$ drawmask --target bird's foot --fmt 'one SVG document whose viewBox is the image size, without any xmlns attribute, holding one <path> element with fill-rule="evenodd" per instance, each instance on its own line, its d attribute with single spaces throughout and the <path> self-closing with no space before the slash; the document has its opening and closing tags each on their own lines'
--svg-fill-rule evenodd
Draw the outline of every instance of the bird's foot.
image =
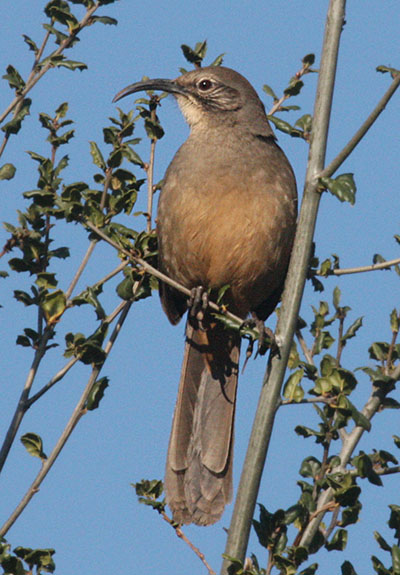
<svg viewBox="0 0 400 575">
<path fill-rule="evenodd" d="M 203 322 L 205 313 L 208 307 L 209 303 L 209 295 L 207 291 L 203 286 L 197 286 L 191 290 L 191 295 L 188 302 L 189 313 L 192 318 L 197 320 L 199 328 L 202 330 L 204 330 Z"/>
<path fill-rule="evenodd" d="M 251 318 L 243 322 L 243 327 L 250 328 L 256 328 L 258 332 L 258 339 L 250 339 L 246 352 L 246 357 L 243 368 L 244 370 L 248 360 L 253 354 L 255 340 L 257 343 L 257 350 L 255 356 L 264 355 L 269 348 L 272 355 L 279 354 L 279 348 L 274 334 L 271 329 L 264 325 L 264 321 L 260 319 L 253 313 Z"/>
</svg>

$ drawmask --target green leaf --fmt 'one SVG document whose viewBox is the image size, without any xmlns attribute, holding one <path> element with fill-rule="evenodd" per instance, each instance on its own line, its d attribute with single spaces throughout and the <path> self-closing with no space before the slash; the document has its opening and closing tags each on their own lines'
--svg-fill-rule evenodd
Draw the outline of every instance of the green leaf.
<svg viewBox="0 0 400 575">
<path fill-rule="evenodd" d="M 58 22 L 63 25 L 69 27 L 67 28 L 71 31 L 78 26 L 78 21 L 74 15 L 71 12 L 68 4 L 55 1 L 48 3 L 45 9 L 46 14 L 54 21 Z"/>
<path fill-rule="evenodd" d="M 352 418 L 357 426 L 361 427 L 367 431 L 371 431 L 371 424 L 370 420 L 359 411 L 357 409 L 348 399 L 348 403 L 349 405 L 351 410 L 351 414 Z"/>
<path fill-rule="evenodd" d="M 56 110 L 56 115 L 57 119 L 65 117 L 68 110 L 68 102 L 65 102 L 61 104 L 60 105 Z"/>
<path fill-rule="evenodd" d="M 386 551 L 391 552 L 392 548 L 391 547 L 381 535 L 376 531 L 374 531 L 374 536 L 379 545 L 382 549 Z"/>
<path fill-rule="evenodd" d="M 107 165 L 111 168 L 116 168 L 120 166 L 122 162 L 123 158 L 122 151 L 119 149 L 112 151 L 107 161 Z"/>
<path fill-rule="evenodd" d="M 378 66 L 375 70 L 381 73 L 391 73 L 389 74 L 393 77 L 400 73 L 400 71 L 394 68 L 382 65 Z"/>
<path fill-rule="evenodd" d="M 106 170 L 106 164 L 104 160 L 103 156 L 99 148 L 95 142 L 94 141 L 90 141 L 90 152 L 92 156 L 93 162 L 96 165 L 103 171 L 105 172 Z"/>
<path fill-rule="evenodd" d="M 36 302 L 35 298 L 32 298 L 27 292 L 20 290 L 15 290 L 14 293 L 14 298 L 22 303 L 26 306 L 34 305 Z"/>
<path fill-rule="evenodd" d="M 315 61 L 315 55 L 311 53 L 303 57 L 302 61 L 303 65 L 304 65 L 308 67 L 313 65 Z"/>
<path fill-rule="evenodd" d="M 393 437 L 394 443 L 395 443 L 396 447 L 400 448 L 400 437 L 396 435 L 391 436 Z"/>
<path fill-rule="evenodd" d="M 105 319 L 106 315 L 104 310 L 100 303 L 97 295 L 101 292 L 101 288 L 96 289 L 89 286 L 86 290 L 72 300 L 73 305 L 79 306 L 84 304 L 88 304 L 92 305 L 95 309 L 97 319 L 101 320 Z"/>
<path fill-rule="evenodd" d="M 395 545 L 393 545 L 392 550 L 392 557 L 393 575 L 400 575 L 400 550 L 399 546 Z"/>
<path fill-rule="evenodd" d="M 273 90 L 270 86 L 265 84 L 262 89 L 268 95 L 274 99 L 274 101 L 278 101 L 279 98 L 277 96 Z"/>
<path fill-rule="evenodd" d="M 321 462 L 313 456 L 309 456 L 303 460 L 301 467 L 299 472 L 302 477 L 309 477 L 316 478 L 320 472 L 321 468 Z"/>
<path fill-rule="evenodd" d="M 339 523 L 341 527 L 346 527 L 347 525 L 354 524 L 358 522 L 361 509 L 362 506 L 360 502 L 358 502 L 353 506 L 347 507 L 343 509 L 340 523 Z"/>
<path fill-rule="evenodd" d="M 6 70 L 8 74 L 2 75 L 3 79 L 7 80 L 9 84 L 10 88 L 12 88 L 16 89 L 17 93 L 22 91 L 25 86 L 25 82 L 16 69 L 11 65 L 9 65 Z"/>
<path fill-rule="evenodd" d="M 296 402 L 300 402 L 304 397 L 304 391 L 300 384 L 304 374 L 304 369 L 299 369 L 290 375 L 284 386 L 283 392 L 283 396 L 291 401 Z"/>
<path fill-rule="evenodd" d="M 10 163 L 7 163 L 0 167 L 0 180 L 11 180 L 14 176 L 16 172 L 16 169 L 14 165 Z"/>
<path fill-rule="evenodd" d="M 298 573 L 300 574 L 297 575 L 314 575 L 316 572 L 318 568 L 318 563 L 313 563 L 305 569 Z"/>
<path fill-rule="evenodd" d="M 333 304 L 335 309 L 338 310 L 340 303 L 341 291 L 337 285 L 334 289 L 333 294 Z"/>
<path fill-rule="evenodd" d="M 87 69 L 87 65 L 85 63 L 77 61 L 67 60 L 61 60 L 54 63 L 55 68 L 56 67 L 64 67 L 73 71 L 77 69 L 81 71 Z"/>
<path fill-rule="evenodd" d="M 146 132 L 149 138 L 157 140 L 160 140 L 164 135 L 164 131 L 160 124 L 157 120 L 153 120 L 149 118 L 145 118 L 145 122 L 144 123 Z"/>
<path fill-rule="evenodd" d="M 386 361 L 389 350 L 389 344 L 386 342 L 374 342 L 370 347 L 368 351 L 369 351 L 369 355 L 371 359 L 374 359 L 380 361 Z"/>
<path fill-rule="evenodd" d="M 92 16 L 91 19 L 92 23 L 99 22 L 106 25 L 117 25 L 118 23 L 118 21 L 114 18 L 106 16 Z"/>
<path fill-rule="evenodd" d="M 357 575 L 357 574 L 353 566 L 350 562 L 346 560 L 343 563 L 341 566 L 341 575 Z"/>
<path fill-rule="evenodd" d="M 390 319 L 391 331 L 394 333 L 398 333 L 399 331 L 399 321 L 400 319 L 396 309 L 393 309 L 390 315 Z M 0 172 L 1 174 L 1 170 Z"/>
<path fill-rule="evenodd" d="M 342 551 L 346 548 L 347 542 L 347 533 L 346 529 L 338 529 L 335 533 L 331 540 L 325 544 L 325 548 L 329 551 Z"/>
<path fill-rule="evenodd" d="M 56 39 L 55 40 L 56 44 L 60 45 L 62 42 L 68 38 L 68 36 L 49 24 L 44 23 L 43 26 L 47 31 L 54 35 Z M 42 67 L 48 62 L 48 58 L 45 58 L 45 59 L 41 61 L 40 66 L 41 67 Z M 76 38 L 76 41 L 79 41 L 79 38 Z M 74 43 L 73 41 L 72 44 Z"/>
<path fill-rule="evenodd" d="M 400 538 L 400 506 L 396 505 L 388 505 L 391 510 L 390 518 L 389 519 L 388 524 L 390 528 L 395 530 L 395 538 L 398 539 Z"/>
<path fill-rule="evenodd" d="M 363 317 L 360 317 L 355 320 L 347 330 L 345 334 L 343 336 L 341 340 L 343 342 L 354 337 L 355 337 L 356 334 L 358 330 L 362 325 Z"/>
<path fill-rule="evenodd" d="M 46 295 L 42 304 L 41 304 L 47 323 L 50 324 L 57 322 L 60 317 L 64 312 L 66 308 L 66 299 L 65 294 L 60 290 L 55 291 Z"/>
<path fill-rule="evenodd" d="M 275 116 L 268 115 L 268 120 L 274 124 L 275 128 L 283 132 L 288 134 L 292 137 L 299 137 L 304 138 L 305 134 L 302 130 L 295 128 L 287 122 Z"/>
<path fill-rule="evenodd" d="M 392 571 L 385 568 L 385 567 L 381 561 L 376 557 L 371 555 L 371 559 L 373 566 L 374 569 L 378 575 L 392 575 Z"/>
<path fill-rule="evenodd" d="M 106 377 L 102 377 L 94 383 L 87 400 L 86 409 L 90 411 L 97 409 L 104 395 L 104 390 L 108 387 L 109 383 L 109 379 Z"/>
<path fill-rule="evenodd" d="M 27 45 L 28 45 L 29 49 L 35 53 L 35 55 L 37 54 L 39 50 L 36 44 L 31 38 L 24 34 L 23 33 L 23 38 Z"/>
<path fill-rule="evenodd" d="M 35 280 L 36 286 L 44 288 L 49 289 L 53 289 L 58 286 L 57 285 L 58 283 L 55 277 L 57 275 L 54 273 L 45 272 L 41 272 L 37 274 L 37 279 Z"/>
<path fill-rule="evenodd" d="M 48 458 L 43 451 L 43 445 L 42 440 L 40 436 L 34 433 L 26 433 L 20 439 L 22 443 L 26 449 L 31 455 L 39 458 L 43 460 Z"/>
<path fill-rule="evenodd" d="M 310 134 L 312 130 L 312 117 L 310 114 L 306 114 L 302 116 L 295 122 L 295 126 L 299 128 L 306 134 Z"/>
<path fill-rule="evenodd" d="M 130 162 L 141 167 L 145 166 L 143 161 L 138 154 L 134 151 L 132 147 L 125 145 L 122 148 L 122 152 L 124 157 Z"/>
<path fill-rule="evenodd" d="M 23 560 L 29 567 L 31 572 L 33 572 L 33 567 L 36 567 L 35 573 L 40 574 L 44 571 L 53 573 L 55 569 L 55 564 L 52 558 L 56 550 L 52 549 L 37 549 L 25 548 L 20 546 L 14 549 L 15 555 Z M 26 570 L 22 570 L 21 574 L 26 574 Z M 15 572 L 15 575 L 20 575 L 20 572 Z"/>
<path fill-rule="evenodd" d="M 323 188 L 328 190 L 342 202 L 348 202 L 352 205 L 355 205 L 356 186 L 353 175 L 352 173 L 340 174 L 336 179 L 326 178 L 320 178 L 320 182 Z"/>
<path fill-rule="evenodd" d="M 219 55 L 214 59 L 215 60 L 208 65 L 213 66 L 215 66 L 214 67 L 222 65 L 223 61 L 223 57 L 224 57 L 226 53 L 223 53 Z"/>
<path fill-rule="evenodd" d="M 30 112 L 31 99 L 27 98 L 23 100 L 23 101 L 21 106 L 19 110 L 13 118 L 0 129 L 8 135 L 12 134 L 17 134 L 21 127 L 22 122 L 27 114 L 28 116 Z"/>
<path fill-rule="evenodd" d="M 304 83 L 296 77 L 294 77 L 290 82 L 289 87 L 284 90 L 284 94 L 287 96 L 295 96 L 299 94 L 301 90 L 304 85 Z"/>
<path fill-rule="evenodd" d="M 352 461 L 353 465 L 355 466 L 360 477 L 369 479 L 370 483 L 380 486 L 384 485 L 380 477 L 373 468 L 373 464 L 370 457 L 368 455 L 361 451 L 359 455 L 353 458 Z"/>
<path fill-rule="evenodd" d="M 200 65 L 207 51 L 207 41 L 200 42 L 202 43 L 197 43 L 194 49 L 191 48 L 187 45 L 180 45 L 184 56 L 187 61 L 196 65 Z"/>
</svg>

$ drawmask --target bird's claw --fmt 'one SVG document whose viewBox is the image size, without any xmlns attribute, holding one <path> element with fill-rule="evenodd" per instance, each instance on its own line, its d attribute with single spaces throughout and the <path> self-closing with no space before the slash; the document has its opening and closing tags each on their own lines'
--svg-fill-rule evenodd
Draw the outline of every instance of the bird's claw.
<svg viewBox="0 0 400 575">
<path fill-rule="evenodd" d="M 209 304 L 209 299 L 207 290 L 202 286 L 197 286 L 191 290 L 191 295 L 188 302 L 189 312 L 191 317 L 197 320 L 199 328 L 202 330 L 204 330 L 203 322 L 205 314 Z"/>
<path fill-rule="evenodd" d="M 271 329 L 264 325 L 264 321 L 260 319 L 254 314 L 253 314 L 252 318 L 244 321 L 243 326 L 250 328 L 256 328 L 259 334 L 257 349 L 255 357 L 259 355 L 264 355 L 270 348 L 272 355 L 279 354 L 279 348 L 274 334 Z M 254 340 L 250 340 L 246 352 L 245 366 L 252 354 L 254 346 Z"/>
</svg>

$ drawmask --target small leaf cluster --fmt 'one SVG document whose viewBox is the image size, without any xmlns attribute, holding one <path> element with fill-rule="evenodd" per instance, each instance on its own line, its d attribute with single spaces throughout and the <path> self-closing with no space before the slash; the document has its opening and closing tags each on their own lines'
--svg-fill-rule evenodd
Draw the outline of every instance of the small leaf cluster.
<svg viewBox="0 0 400 575">
<path fill-rule="evenodd" d="M 333 179 L 326 177 L 320 178 L 320 187 L 321 191 L 327 190 L 328 191 L 342 202 L 347 202 L 353 205 L 355 204 L 356 186 L 354 179 L 353 173 L 345 173 L 347 174 L 342 174 Z"/>
<path fill-rule="evenodd" d="M 55 551 L 54 549 L 36 549 L 26 548 L 21 546 L 17 547 L 10 552 L 11 547 L 4 538 L 1 538 L 0 545 L 0 564 L 7 575 L 32 575 L 34 567 L 37 575 L 44 573 L 53 573 L 55 570 L 55 564 L 53 558 Z M 27 568 L 23 565 L 25 564 Z"/>
<path fill-rule="evenodd" d="M 159 512 L 163 512 L 165 509 L 165 500 L 160 501 L 160 497 L 162 496 L 163 492 L 163 481 L 157 479 L 153 480 L 143 480 L 140 482 L 131 485 L 135 488 L 136 494 L 140 503 L 142 503 L 151 507 Z"/>
<path fill-rule="evenodd" d="M 287 112 L 300 110 L 299 105 L 288 105 L 284 104 L 288 99 L 299 95 L 304 85 L 301 79 L 304 75 L 318 71 L 311 68 L 315 60 L 314 54 L 307 54 L 302 60 L 302 67 L 290 80 L 288 85 L 283 92 L 283 96 L 279 98 L 270 85 L 263 85 L 264 92 L 273 99 L 273 113 L 267 117 L 274 125 L 276 129 L 293 137 L 297 138 L 301 138 L 308 142 L 310 139 L 312 128 L 312 115 L 306 114 L 297 119 L 293 125 L 279 117 L 275 116 L 275 112 Z"/>
<path fill-rule="evenodd" d="M 200 68 L 202 65 L 208 49 L 207 41 L 205 40 L 201 42 L 197 42 L 194 48 L 184 44 L 180 46 L 186 60 L 197 68 Z M 225 54 L 223 53 L 216 57 L 213 62 L 210 63 L 209 66 L 218 66 L 222 65 Z M 188 71 L 184 68 L 180 68 L 181 75 Z"/>
<path fill-rule="evenodd" d="M 12 64 L 7 65 L 6 72 L 2 77 L 8 82 L 10 89 L 14 91 L 16 97 L 10 109 L 13 113 L 13 118 L 2 125 L 1 129 L 5 135 L 5 144 L 11 135 L 15 135 L 20 131 L 23 121 L 29 114 L 32 101 L 25 96 L 36 83 L 40 76 L 50 69 L 62 67 L 72 70 L 85 70 L 88 66 L 83 62 L 71 60 L 66 58 L 64 51 L 74 46 L 79 40 L 79 34 L 84 27 L 99 22 L 105 24 L 117 24 L 116 19 L 106 16 L 95 16 L 94 12 L 103 4 L 111 4 L 117 0 L 102 0 L 96 3 L 92 0 L 52 0 L 44 7 L 44 14 L 50 20 L 42 25 L 47 33 L 40 47 L 31 37 L 24 34 L 23 39 L 34 56 L 34 60 L 30 76 L 26 81 Z M 0 179 L 10 179 L 14 176 L 16 169 L 12 164 L 7 163 L 0 167 Z M 80 4 L 87 9 L 86 17 L 80 21 L 73 13 L 70 6 L 75 4 Z M 57 47 L 47 55 L 43 55 L 49 39 L 53 39 Z M 64 135 L 65 139 L 73 135 Z M 45 116 L 42 121 L 46 121 Z"/>
<path fill-rule="evenodd" d="M 312 343 L 308 346 L 302 333 L 307 326 L 303 319 L 299 321 L 297 333 L 305 358 L 301 359 L 297 344 L 293 343 L 288 365 L 292 371 L 283 389 L 283 403 L 311 402 L 320 420 L 316 428 L 298 424 L 294 431 L 301 437 L 312 438 L 322 451 L 322 458 L 310 454 L 302 461 L 299 472 L 301 478 L 298 483 L 301 493 L 297 502 L 285 510 L 269 511 L 260 504 L 260 516 L 253 523 L 260 545 L 268 550 L 268 564 L 270 570 L 274 566 L 281 573 L 292 575 L 296 573 L 314 574 L 319 566 L 315 562 L 300 572 L 299 567 L 323 546 L 328 551 L 345 549 L 349 536 L 347 527 L 358 522 L 362 508 L 360 480 L 366 479 L 374 485 L 381 486 L 384 474 L 398 472 L 398 458 L 385 449 L 377 449 L 368 454 L 361 450 L 349 460 L 348 465 L 344 465 L 339 456 L 340 448 L 333 449 L 340 443 L 342 430 L 346 429 L 346 437 L 352 427 L 368 431 L 372 428 L 370 419 L 354 405 L 350 398 L 358 383 L 355 373 L 343 367 L 341 363 L 343 350 L 350 340 L 355 337 L 362 326 L 362 318 L 358 318 L 346 327 L 351 308 L 341 304 L 341 292 L 335 287 L 332 300 L 333 310 L 331 314 L 327 301 L 321 301 L 319 307 L 313 307 L 314 319 L 309 327 Z M 374 394 L 379 392 L 381 399 L 381 408 L 399 408 L 400 404 L 388 395 L 394 388 L 393 373 L 400 360 L 400 347 L 396 342 L 400 321 L 400 314 L 394 309 L 390 316 L 391 342 L 375 342 L 369 349 L 370 358 L 379 362 L 375 368 L 368 366 L 359 369 L 370 377 Z M 329 525 L 322 522 L 307 548 L 301 546 L 302 535 L 315 515 L 320 496 L 328 492 L 332 493 L 325 511 L 332 516 Z M 376 558 L 372 561 L 375 569 L 380 575 L 395 571 L 385 571 Z M 344 562 L 342 572 L 347 575 L 353 572 L 351 564 Z M 291 524 L 298 532 L 290 544 Z M 305 384 L 308 380 L 308 395 L 316 400 L 306 399 Z M 396 556 L 397 550 L 387 545 L 386 549 Z M 328 352 L 335 343 L 337 351 L 334 355 Z M 395 446 L 400 447 L 400 439 L 394 436 Z M 396 516 L 392 515 L 392 525 L 396 525 Z M 400 521 L 396 533 L 397 538 L 400 533 Z M 253 573 L 263 573 L 256 569 Z"/>
</svg>

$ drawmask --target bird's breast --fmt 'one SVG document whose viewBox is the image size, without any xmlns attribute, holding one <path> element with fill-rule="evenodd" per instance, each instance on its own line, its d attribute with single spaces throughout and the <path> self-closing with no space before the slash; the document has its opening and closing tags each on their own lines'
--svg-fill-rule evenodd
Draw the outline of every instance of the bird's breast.
<svg viewBox="0 0 400 575">
<path fill-rule="evenodd" d="M 292 244 L 296 215 L 296 190 L 292 171 L 283 153 L 277 148 L 282 163 L 279 170 L 274 169 L 275 156 L 270 157 L 270 164 L 263 162 L 243 163 L 243 158 L 216 165 L 211 159 L 203 165 L 200 160 L 192 167 L 178 153 L 167 172 L 160 198 L 157 220 L 161 269 L 171 277 L 189 288 L 201 285 L 206 288 L 218 288 L 229 284 L 236 299 L 237 307 L 244 315 L 257 305 L 278 287 L 285 272 Z"/>
</svg>

